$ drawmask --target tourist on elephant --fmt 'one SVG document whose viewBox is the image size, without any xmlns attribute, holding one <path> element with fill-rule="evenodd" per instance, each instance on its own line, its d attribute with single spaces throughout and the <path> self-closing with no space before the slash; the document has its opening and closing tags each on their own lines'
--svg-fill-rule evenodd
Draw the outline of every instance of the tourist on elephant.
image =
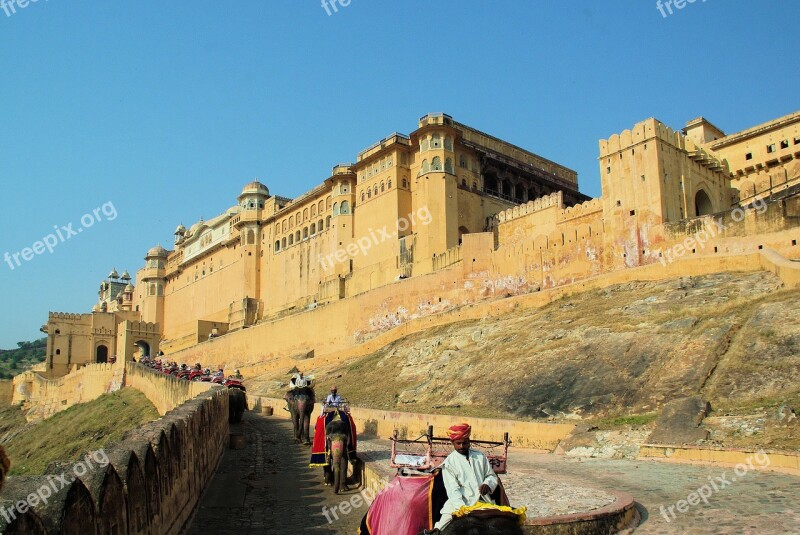
<svg viewBox="0 0 800 535">
<path fill-rule="evenodd" d="M 326 398 L 325 403 L 326 406 L 335 407 L 339 407 L 343 403 L 343 399 L 337 392 L 337 387 L 333 386 L 330 391 L 330 392 Z"/>
<path fill-rule="evenodd" d="M 239 369 L 235 369 L 233 374 L 230 377 L 234 379 L 241 380 L 243 379 L 243 377 Z"/>
<path fill-rule="evenodd" d="M 448 498 L 441 511 L 441 519 L 434 525 L 435 529 L 442 530 L 452 520 L 452 513 L 464 506 L 472 506 L 478 502 L 495 503 L 491 496 L 498 484 L 498 479 L 485 455 L 481 452 L 470 448 L 471 426 L 465 423 L 449 427 L 448 435 L 454 448 L 453 452 L 448 455 L 443 464 L 442 475 Z"/>
</svg>

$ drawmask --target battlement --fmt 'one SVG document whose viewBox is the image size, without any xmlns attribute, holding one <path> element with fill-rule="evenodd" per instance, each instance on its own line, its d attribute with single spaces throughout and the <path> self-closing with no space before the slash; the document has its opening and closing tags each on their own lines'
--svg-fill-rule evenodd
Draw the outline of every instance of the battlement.
<svg viewBox="0 0 800 535">
<path fill-rule="evenodd" d="M 562 191 L 557 191 L 553 193 L 503 211 L 495 215 L 493 219 L 494 224 L 507 222 L 522 216 L 534 213 L 554 206 L 563 209 L 563 195 Z"/>
<path fill-rule="evenodd" d="M 686 136 L 680 131 L 676 131 L 654 118 L 650 118 L 634 125 L 632 129 L 623 131 L 619 134 L 614 134 L 607 139 L 599 141 L 599 160 L 603 159 L 651 140 L 666 143 L 676 149 L 687 153 L 689 158 L 715 171 L 728 173 L 727 166 L 701 148 L 694 140 Z"/>
<path fill-rule="evenodd" d="M 54 320 L 79 321 L 83 318 L 84 314 L 76 313 L 51 312 L 49 313 L 49 319 Z M 88 314 L 85 315 L 88 316 Z"/>
<path fill-rule="evenodd" d="M 565 222 L 588 215 L 597 213 L 603 211 L 602 198 L 596 198 L 562 210 L 558 215 L 558 222 Z"/>
</svg>

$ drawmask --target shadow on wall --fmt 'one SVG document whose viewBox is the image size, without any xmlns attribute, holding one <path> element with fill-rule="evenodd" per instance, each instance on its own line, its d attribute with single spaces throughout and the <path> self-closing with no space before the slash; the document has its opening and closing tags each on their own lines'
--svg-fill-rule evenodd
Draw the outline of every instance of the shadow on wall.
<svg viewBox="0 0 800 535">
<path fill-rule="evenodd" d="M 79 462 L 51 464 L 43 476 L 8 478 L 0 498 L 0 532 L 7 535 L 17 534 L 78 533 L 178 534 L 188 520 L 207 483 L 214 474 L 228 438 L 228 402 L 227 389 L 217 387 L 194 398 L 159 419 L 126 434 L 121 441 L 106 451 L 92 452 Z"/>
</svg>

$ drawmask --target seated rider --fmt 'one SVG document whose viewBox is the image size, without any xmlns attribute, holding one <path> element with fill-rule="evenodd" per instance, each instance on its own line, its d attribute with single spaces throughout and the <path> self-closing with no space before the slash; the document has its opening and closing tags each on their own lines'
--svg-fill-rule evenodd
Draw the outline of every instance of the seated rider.
<svg viewBox="0 0 800 535">
<path fill-rule="evenodd" d="M 333 386 L 330 391 L 324 403 L 326 406 L 333 407 L 339 407 L 343 403 L 343 399 L 337 392 L 337 387 Z"/>
<path fill-rule="evenodd" d="M 296 372 L 290 381 L 290 388 L 296 388 L 311 387 L 313 377 L 304 377 L 303 372 Z"/>
<path fill-rule="evenodd" d="M 216 378 L 224 378 L 224 373 L 222 368 L 221 368 L 216 372 L 215 372 L 213 377 Z"/>
<path fill-rule="evenodd" d="M 241 380 L 243 379 L 243 377 L 239 369 L 235 369 L 233 375 L 230 376 L 230 378 Z"/>
<path fill-rule="evenodd" d="M 441 520 L 435 524 L 434 529 L 443 530 L 452 521 L 452 513 L 464 506 L 471 506 L 479 502 L 495 504 L 494 500 L 490 496 L 498 485 L 498 479 L 485 455 L 481 452 L 470 448 L 471 426 L 465 423 L 449 427 L 448 434 L 454 449 L 443 462 L 442 475 L 448 498 L 441 511 Z"/>
</svg>

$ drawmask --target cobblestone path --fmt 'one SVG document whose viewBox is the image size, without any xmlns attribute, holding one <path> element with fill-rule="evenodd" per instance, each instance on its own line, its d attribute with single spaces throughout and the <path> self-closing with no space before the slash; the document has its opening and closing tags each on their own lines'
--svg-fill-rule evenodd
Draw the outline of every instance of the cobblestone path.
<svg viewBox="0 0 800 535">
<path fill-rule="evenodd" d="M 313 535 L 354 534 L 363 515 L 366 511 L 366 505 L 346 515 L 330 515 L 330 523 L 323 514 L 323 505 L 329 510 L 358 492 L 357 488 L 337 497 L 330 488 L 323 485 L 321 468 L 309 469 L 310 446 L 295 444 L 292 439 L 292 426 L 288 420 L 266 417 L 246 411 L 242 424 L 231 425 L 231 431 L 245 433 L 247 444 L 243 450 L 226 449 L 219 468 L 204 495 L 186 533 L 190 535 L 225 534 L 262 534 Z"/>
</svg>

